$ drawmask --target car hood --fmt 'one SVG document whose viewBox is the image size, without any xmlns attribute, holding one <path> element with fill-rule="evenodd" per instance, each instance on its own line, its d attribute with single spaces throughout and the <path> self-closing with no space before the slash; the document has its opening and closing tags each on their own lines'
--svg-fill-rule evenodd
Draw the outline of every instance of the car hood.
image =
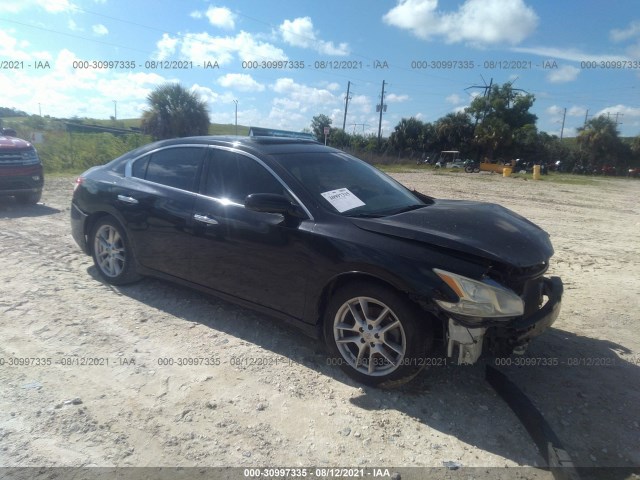
<svg viewBox="0 0 640 480">
<path fill-rule="evenodd" d="M 354 225 L 362 229 L 378 233 L 422 242 L 509 264 L 516 267 L 526 267 L 540 264 L 547 261 L 553 254 L 553 249 L 547 233 L 535 224 L 514 212 L 496 204 L 455 200 L 436 200 L 432 204 L 419 209 L 391 216 L 379 218 L 353 218 Z"/>
<path fill-rule="evenodd" d="M 19 149 L 30 148 L 31 144 L 25 140 L 13 137 L 3 136 L 0 135 L 0 148 L 4 150 L 7 149 Z"/>
</svg>

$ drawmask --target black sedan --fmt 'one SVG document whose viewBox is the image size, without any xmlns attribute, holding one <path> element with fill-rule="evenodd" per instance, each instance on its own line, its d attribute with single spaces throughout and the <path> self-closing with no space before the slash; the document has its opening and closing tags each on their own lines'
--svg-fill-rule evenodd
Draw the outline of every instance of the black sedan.
<svg viewBox="0 0 640 480">
<path fill-rule="evenodd" d="M 71 209 L 72 235 L 80 247 L 91 256 L 102 279 L 112 284 L 126 284 L 146 274 L 185 284 L 262 311 L 297 325 L 311 335 L 324 338 L 333 361 L 354 378 L 369 385 L 394 386 L 413 378 L 422 368 L 435 363 L 438 351 L 460 364 L 474 364 L 483 354 L 500 355 L 523 352 L 529 341 L 550 326 L 558 316 L 563 286 L 559 278 L 545 276 L 553 250 L 547 234 L 528 220 L 496 204 L 436 199 L 406 188 L 368 164 L 341 151 L 306 140 L 266 137 L 192 137 L 155 142 L 132 151 L 105 165 L 88 170 L 78 178 Z"/>
</svg>

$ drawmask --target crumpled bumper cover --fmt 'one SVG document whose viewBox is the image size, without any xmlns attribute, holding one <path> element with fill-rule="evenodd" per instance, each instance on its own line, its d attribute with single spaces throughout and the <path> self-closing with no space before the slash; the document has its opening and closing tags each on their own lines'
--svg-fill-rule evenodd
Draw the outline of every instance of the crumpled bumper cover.
<svg viewBox="0 0 640 480">
<path fill-rule="evenodd" d="M 514 347 L 526 345 L 529 340 L 539 335 L 549 328 L 556 320 L 559 315 L 564 287 L 562 281 L 559 277 L 543 278 L 543 295 L 547 296 L 547 301 L 539 310 L 528 316 L 517 319 L 500 326 L 489 327 L 486 332 L 488 343 L 485 345 L 492 354 L 511 354 Z"/>
</svg>

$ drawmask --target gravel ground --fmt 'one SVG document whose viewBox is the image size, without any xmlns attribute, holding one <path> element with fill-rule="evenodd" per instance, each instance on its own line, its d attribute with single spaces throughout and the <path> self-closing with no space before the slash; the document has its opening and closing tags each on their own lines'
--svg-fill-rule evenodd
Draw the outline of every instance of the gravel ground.
<svg viewBox="0 0 640 480">
<path fill-rule="evenodd" d="M 0 435 L 0 466 L 45 466 L 211 466 L 498 467 L 543 466 L 544 460 L 514 414 L 484 381 L 483 366 L 431 368 L 400 390 L 386 391 L 356 385 L 336 367 L 328 365 L 323 345 L 269 318 L 241 307 L 158 280 L 148 279 L 126 287 L 112 287 L 99 281 L 90 258 L 82 254 L 70 236 L 69 209 L 74 177 L 48 177 L 41 205 L 23 208 L 10 199 L 0 200 Z M 533 220 L 550 233 L 556 250 L 550 274 L 562 276 L 566 287 L 562 313 L 553 328 L 531 345 L 524 359 L 557 359 L 557 366 L 506 366 L 500 367 L 537 405 L 578 466 L 640 467 L 640 316 L 637 305 L 640 294 L 640 180 L 597 178 L 574 183 L 539 182 L 487 174 L 440 173 L 418 169 L 392 175 L 404 184 L 436 197 L 483 200 L 499 203 Z M 179 365 L 180 359 L 199 359 L 200 365 Z M 537 478 L 549 478 L 544 470 L 527 470 Z"/>
</svg>

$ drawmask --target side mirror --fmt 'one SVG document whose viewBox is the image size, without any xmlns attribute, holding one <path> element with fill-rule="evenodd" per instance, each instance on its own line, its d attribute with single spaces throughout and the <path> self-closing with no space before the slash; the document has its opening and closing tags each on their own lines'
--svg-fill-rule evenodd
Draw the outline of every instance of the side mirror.
<svg viewBox="0 0 640 480">
<path fill-rule="evenodd" d="M 283 195 L 267 193 L 255 193 L 247 196 L 244 203 L 245 208 L 258 212 L 282 214 L 286 217 L 294 217 L 299 219 L 306 218 L 305 214 L 299 206 L 292 203 L 288 198 Z"/>
</svg>

